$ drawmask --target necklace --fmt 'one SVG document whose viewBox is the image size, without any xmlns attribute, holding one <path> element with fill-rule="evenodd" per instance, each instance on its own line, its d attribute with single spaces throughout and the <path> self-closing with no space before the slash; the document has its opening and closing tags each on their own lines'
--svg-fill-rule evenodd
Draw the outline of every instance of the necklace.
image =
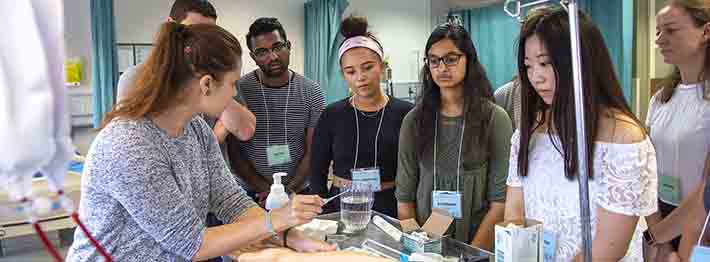
<svg viewBox="0 0 710 262">
<path fill-rule="evenodd" d="M 383 110 L 383 109 L 387 104 L 389 101 L 389 97 L 385 96 L 384 97 L 384 103 L 382 107 L 376 111 L 371 113 L 367 113 L 363 111 L 359 110 L 358 110 L 362 116 L 369 118 L 374 118 L 378 116 Z M 351 104 L 354 108 L 358 109 L 357 108 L 355 104 L 355 99 L 351 100 Z"/>
<path fill-rule="evenodd" d="M 358 110 L 362 116 L 369 118 L 376 118 L 382 110 L 383 109 L 380 109 L 372 113 L 365 113 L 364 111 L 360 111 Z"/>
</svg>

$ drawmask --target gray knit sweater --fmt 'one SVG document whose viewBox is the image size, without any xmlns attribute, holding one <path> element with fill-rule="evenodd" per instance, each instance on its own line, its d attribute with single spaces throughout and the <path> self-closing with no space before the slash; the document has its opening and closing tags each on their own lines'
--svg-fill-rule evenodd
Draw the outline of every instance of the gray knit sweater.
<svg viewBox="0 0 710 262">
<path fill-rule="evenodd" d="M 189 123 L 180 137 L 171 137 L 149 119 L 131 120 L 117 120 L 112 122 L 97 135 L 87 157 L 86 166 L 82 179 L 79 216 L 98 241 L 112 256 L 115 261 L 189 261 L 197 252 L 202 241 L 207 212 L 212 211 L 221 221 L 232 221 L 255 205 L 236 182 L 227 168 L 211 130 L 201 117 L 195 117 Z M 103 261 L 98 252 L 78 229 L 67 255 L 67 261 Z"/>
</svg>

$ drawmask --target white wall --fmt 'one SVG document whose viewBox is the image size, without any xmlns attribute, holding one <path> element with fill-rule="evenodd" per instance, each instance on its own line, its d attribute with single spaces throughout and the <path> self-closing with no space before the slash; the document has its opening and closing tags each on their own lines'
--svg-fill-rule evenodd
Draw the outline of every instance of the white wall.
<svg viewBox="0 0 710 262">
<path fill-rule="evenodd" d="M 73 126 L 83 126 L 90 125 L 92 121 L 91 73 L 92 67 L 91 61 L 92 55 L 91 29 L 89 0 L 63 0 L 64 6 L 64 35 L 66 50 L 66 56 L 69 58 L 79 58 L 82 66 L 81 81 L 80 85 L 69 87 L 68 92 L 70 97 L 69 110 L 72 116 L 71 120 Z"/>
<path fill-rule="evenodd" d="M 91 73 L 91 61 L 92 53 L 90 13 L 89 0 L 64 0 L 64 24 L 66 52 L 67 57 L 77 57 L 81 58 L 82 64 L 82 88 L 88 89 L 90 85 Z"/>
<path fill-rule="evenodd" d="M 392 77 L 394 82 L 411 82 L 418 81 L 418 70 L 422 63 L 423 51 L 431 29 L 430 25 L 431 21 L 431 1 L 442 1 L 440 0 L 350 0 L 350 4 L 345 12 L 344 18 L 351 14 L 367 16 L 372 31 L 384 47 L 385 54 L 389 59 L 392 70 Z"/>
<path fill-rule="evenodd" d="M 446 21 L 446 17 L 449 11 L 452 7 L 449 1 L 445 0 L 431 0 L 431 9 L 430 7 L 431 16 L 430 29 L 432 29 L 436 26 Z"/>
<path fill-rule="evenodd" d="M 446 1 L 452 8 L 463 9 L 469 9 L 478 8 L 490 5 L 504 2 L 504 0 L 431 0 L 434 1 Z"/>
<path fill-rule="evenodd" d="M 418 81 L 418 73 L 426 41 L 433 26 L 437 24 L 435 20 L 436 16 L 446 15 L 450 6 L 447 0 L 351 0 L 345 15 L 354 14 L 367 16 L 373 31 L 382 43 L 393 69 L 393 81 L 398 82 L 409 82 Z M 258 17 L 267 16 L 277 17 L 284 25 L 290 41 L 294 44 L 291 56 L 291 68 L 298 72 L 303 72 L 304 64 L 304 0 L 211 0 L 217 10 L 219 17 L 217 23 L 237 36 L 242 44 L 245 52 L 243 57 L 244 65 L 243 73 L 257 68 L 252 59 L 248 56 L 245 39 L 250 24 Z M 123 43 L 151 43 L 160 25 L 167 17 L 173 0 L 114 0 L 114 6 L 117 41 Z M 91 42 L 89 0 L 65 0 L 65 11 L 67 51 L 69 56 L 80 56 L 83 60 L 83 88 L 90 87 L 91 66 Z"/>
<path fill-rule="evenodd" d="M 245 36 L 251 23 L 258 17 L 268 16 L 278 18 L 285 28 L 288 38 L 293 44 L 291 56 L 290 68 L 298 72 L 303 72 L 303 57 L 305 43 L 304 38 L 304 0 L 212 0 L 211 2 L 217 10 L 218 18 L 217 23 L 238 37 L 244 51 L 243 59 L 244 65 L 243 72 L 249 72 L 257 67 L 249 56 L 245 40 Z M 114 0 L 116 20 L 117 42 L 148 43 L 152 42 L 160 24 L 168 17 L 172 0 Z"/>
</svg>

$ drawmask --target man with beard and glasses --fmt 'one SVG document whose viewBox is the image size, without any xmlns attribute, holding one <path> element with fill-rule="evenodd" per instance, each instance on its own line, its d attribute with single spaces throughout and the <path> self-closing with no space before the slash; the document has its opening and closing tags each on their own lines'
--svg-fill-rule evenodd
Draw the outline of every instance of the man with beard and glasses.
<svg viewBox="0 0 710 262">
<path fill-rule="evenodd" d="M 251 57 L 259 68 L 243 76 L 238 82 L 238 88 L 248 109 L 256 115 L 256 131 L 252 139 L 244 142 L 228 140 L 230 161 L 241 181 L 252 197 L 263 205 L 272 183 L 272 174 L 279 172 L 289 173 L 283 182 L 289 193 L 305 191 L 309 169 L 309 153 L 314 129 L 326 103 L 319 84 L 289 69 L 289 59 L 291 44 L 281 23 L 275 18 L 259 18 L 250 27 L 246 39 Z"/>
</svg>

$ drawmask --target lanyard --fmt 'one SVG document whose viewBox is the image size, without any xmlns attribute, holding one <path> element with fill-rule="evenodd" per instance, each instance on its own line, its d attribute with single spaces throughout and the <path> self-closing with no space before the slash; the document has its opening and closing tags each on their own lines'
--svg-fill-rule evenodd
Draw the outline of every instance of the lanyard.
<svg viewBox="0 0 710 262">
<path fill-rule="evenodd" d="M 458 193 L 460 189 L 460 173 L 461 159 L 464 135 L 466 123 L 466 118 L 464 114 L 461 132 L 461 135 L 459 149 L 457 164 L 457 180 L 456 185 L 457 183 L 456 189 Z M 437 191 L 437 154 L 438 132 L 438 111 L 435 120 L 435 127 L 434 156 L 434 191 Z"/>
<path fill-rule="evenodd" d="M 358 111 L 357 106 L 356 108 L 354 97 L 351 97 L 351 102 L 353 106 L 355 116 L 356 128 L 356 151 L 353 169 L 357 169 L 357 164 L 359 152 L 359 141 L 360 135 Z M 386 109 L 388 103 L 388 99 L 386 99 L 385 104 L 382 109 L 382 114 L 378 126 L 377 132 L 375 138 L 375 146 L 374 163 L 374 167 L 377 167 L 378 140 L 378 139 Z"/>
<path fill-rule="evenodd" d="M 267 127 L 266 137 L 267 139 L 267 147 L 270 146 L 270 137 L 269 139 L 270 131 L 269 132 L 270 124 L 270 115 L 266 100 L 265 92 L 264 91 L 264 87 L 261 80 L 257 72 L 257 77 L 259 81 L 260 86 L 263 99 L 265 111 L 266 111 Z M 285 111 L 284 116 L 284 122 L 285 134 L 284 138 L 285 144 L 288 144 L 288 128 L 287 123 L 288 115 L 287 115 L 291 90 L 291 74 L 289 76 L 287 84 L 288 88 L 287 95 Z"/>
</svg>

